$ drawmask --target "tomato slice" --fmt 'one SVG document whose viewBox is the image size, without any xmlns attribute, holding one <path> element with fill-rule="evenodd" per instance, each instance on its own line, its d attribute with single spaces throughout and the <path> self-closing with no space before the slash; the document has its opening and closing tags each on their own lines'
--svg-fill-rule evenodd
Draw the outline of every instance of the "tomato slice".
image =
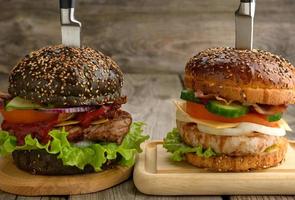
<svg viewBox="0 0 295 200">
<path fill-rule="evenodd" d="M 8 122 L 18 124 L 16 123 L 21 123 L 25 124 L 39 122 L 52 120 L 56 118 L 57 118 L 58 114 L 57 113 L 41 112 L 33 110 L 18 110 L 6 111 L 2 110 L 1 112 L 3 116 L 4 120 L 5 120 Z"/>
<path fill-rule="evenodd" d="M 186 112 L 193 117 L 200 119 L 215 121 L 229 123 L 248 122 L 259 124 L 266 126 L 273 127 L 278 127 L 278 124 L 275 122 L 271 122 L 267 121 L 267 116 L 256 113 L 249 113 L 243 116 L 236 118 L 228 118 L 213 114 L 206 109 L 204 105 L 187 101 L 186 106 Z"/>
</svg>

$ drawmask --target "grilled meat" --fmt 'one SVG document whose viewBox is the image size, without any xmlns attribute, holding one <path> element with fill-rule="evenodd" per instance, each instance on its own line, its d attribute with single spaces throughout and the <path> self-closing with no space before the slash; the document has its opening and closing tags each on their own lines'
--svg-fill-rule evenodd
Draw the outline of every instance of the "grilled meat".
<svg viewBox="0 0 295 200">
<path fill-rule="evenodd" d="M 69 131 L 68 140 L 74 142 L 86 139 L 94 141 L 98 141 L 115 142 L 119 144 L 121 143 L 125 135 L 128 133 L 130 125 L 131 125 L 132 121 L 131 115 L 128 112 L 120 110 L 115 111 L 117 112 L 112 113 L 112 118 L 109 118 L 109 121 L 106 122 L 101 124 L 95 125 L 91 125 L 88 127 L 83 129 L 80 125 L 69 126 L 65 126 L 66 131 Z"/>
</svg>

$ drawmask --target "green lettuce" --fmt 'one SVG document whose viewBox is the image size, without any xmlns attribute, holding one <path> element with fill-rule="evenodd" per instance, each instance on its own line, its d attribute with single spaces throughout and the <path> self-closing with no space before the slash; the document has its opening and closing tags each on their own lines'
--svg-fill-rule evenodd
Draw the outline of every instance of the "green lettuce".
<svg viewBox="0 0 295 200">
<path fill-rule="evenodd" d="M 77 146 L 70 143 L 67 139 L 68 133 L 64 130 L 53 130 L 48 133 L 53 139 L 46 144 L 41 144 L 36 138 L 32 138 L 31 134 L 25 137 L 25 144 L 22 146 L 17 146 L 16 137 L 11 135 L 5 131 L 0 131 L 0 156 L 4 156 L 11 153 L 16 150 L 27 150 L 42 149 L 46 150 L 49 154 L 58 154 L 58 158 L 62 160 L 64 165 L 75 166 L 83 170 L 85 166 L 89 164 L 97 171 L 101 171 L 102 165 L 108 161 L 106 160 L 114 160 L 120 158 L 119 162 L 120 164 L 128 167 L 133 166 L 135 162 L 136 154 L 141 152 L 140 144 L 150 137 L 142 134 L 143 130 L 142 128 L 144 124 L 141 122 L 136 122 L 132 124 L 128 133 L 125 137 L 120 145 L 113 143 L 94 143 L 87 146 Z"/>
<path fill-rule="evenodd" d="M 194 147 L 189 146 L 183 143 L 180 135 L 178 129 L 174 128 L 171 132 L 169 132 L 164 140 L 163 146 L 168 152 L 172 153 L 171 159 L 174 161 L 182 161 L 184 158 L 184 154 L 187 153 L 194 153 L 199 156 L 208 158 L 209 157 L 215 156 L 217 155 L 211 148 L 203 149 L 201 145 Z"/>
</svg>

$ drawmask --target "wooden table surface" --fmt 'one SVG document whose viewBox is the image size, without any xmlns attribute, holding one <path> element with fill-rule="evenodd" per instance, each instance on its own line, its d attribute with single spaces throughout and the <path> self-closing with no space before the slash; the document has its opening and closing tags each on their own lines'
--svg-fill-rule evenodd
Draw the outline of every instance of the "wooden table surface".
<svg viewBox="0 0 295 200">
<path fill-rule="evenodd" d="M 238 7 L 239 0 L 99 0 L 78 0 L 76 15 L 83 25 L 83 44 L 87 45 L 100 50 L 117 61 L 125 73 L 125 80 L 124 91 L 129 97 L 125 109 L 132 113 L 134 120 L 146 122 L 146 133 L 150 134 L 152 139 L 162 139 L 168 131 L 175 126 L 175 114 L 171 99 L 178 97 L 182 86 L 182 76 L 185 63 L 190 56 L 205 48 L 216 46 L 234 46 L 234 10 Z M 60 43 L 58 0 L 46 0 L 30 1 L 24 0 L 0 0 L 0 90 L 6 90 L 9 70 L 27 53 L 43 46 Z M 255 48 L 265 49 L 284 56 L 295 64 L 295 36 L 295 4 L 295 0 L 258 0 L 255 27 Z M 136 190 L 131 177 L 129 180 L 108 190 L 92 194 L 71 196 L 47 197 L 27 197 L 11 195 L 0 191 L 0 199 L 6 200 L 15 199 L 19 200 L 28 199 L 69 199 L 73 200 L 84 199 L 134 199 L 138 200 L 147 199 L 216 199 L 247 200 L 261 199 L 265 200 L 282 199 L 280 200 L 295 199 L 295 196 L 205 196 L 173 197 L 147 196 Z M 295 107 L 290 106 L 285 117 L 295 130 Z"/>
</svg>

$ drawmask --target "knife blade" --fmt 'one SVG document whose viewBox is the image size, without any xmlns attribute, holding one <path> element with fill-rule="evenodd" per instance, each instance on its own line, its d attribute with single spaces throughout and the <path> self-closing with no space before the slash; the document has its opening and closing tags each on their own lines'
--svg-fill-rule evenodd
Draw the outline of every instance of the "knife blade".
<svg viewBox="0 0 295 200">
<path fill-rule="evenodd" d="M 75 7 L 75 0 L 60 0 L 60 19 L 61 25 L 62 43 L 63 45 L 73 47 L 78 47 L 78 49 L 81 45 L 81 40 L 80 36 L 81 30 L 81 23 L 75 19 L 74 15 Z"/>
<path fill-rule="evenodd" d="M 235 39 L 235 47 L 238 49 L 248 49 L 252 50 L 253 46 L 253 28 L 255 12 L 255 8 L 256 4 L 255 0 L 241 0 L 240 3 L 238 10 L 235 13 L 236 34 Z"/>
</svg>

